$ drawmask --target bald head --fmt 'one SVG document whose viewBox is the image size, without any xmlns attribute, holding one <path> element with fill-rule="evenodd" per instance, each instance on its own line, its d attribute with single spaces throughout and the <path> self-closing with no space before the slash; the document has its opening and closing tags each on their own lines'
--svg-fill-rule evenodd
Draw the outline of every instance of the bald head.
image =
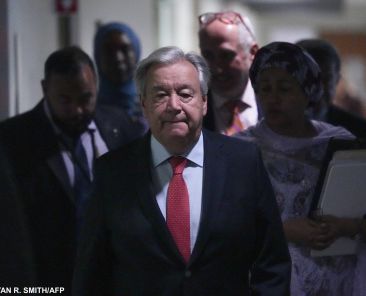
<svg viewBox="0 0 366 296">
<path fill-rule="evenodd" d="M 258 47 L 252 35 L 248 32 L 247 27 L 240 23 L 236 24 L 224 23 L 218 18 L 200 28 L 199 35 L 199 44 L 202 56 L 206 59 L 212 73 L 212 77 L 211 90 L 219 95 L 224 97 L 233 98 L 241 96 L 244 91 L 248 81 L 248 74 L 250 66 Z"/>
</svg>

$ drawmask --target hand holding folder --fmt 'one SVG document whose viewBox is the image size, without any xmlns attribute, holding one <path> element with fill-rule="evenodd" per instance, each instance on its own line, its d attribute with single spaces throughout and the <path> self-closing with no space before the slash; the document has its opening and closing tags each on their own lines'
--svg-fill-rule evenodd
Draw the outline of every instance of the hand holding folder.
<svg viewBox="0 0 366 296">
<path fill-rule="evenodd" d="M 322 182 L 321 190 L 317 204 L 317 208 L 321 211 L 323 215 L 329 215 L 342 218 L 362 218 L 366 212 L 366 149 L 359 149 L 357 150 L 342 150 L 334 152 L 332 157 L 326 169 L 326 173 Z M 358 241 L 349 237 L 340 237 L 333 242 L 329 247 L 321 251 L 315 250 L 311 251 L 312 256 L 328 256 L 353 254 L 357 252 L 359 245 Z"/>
</svg>

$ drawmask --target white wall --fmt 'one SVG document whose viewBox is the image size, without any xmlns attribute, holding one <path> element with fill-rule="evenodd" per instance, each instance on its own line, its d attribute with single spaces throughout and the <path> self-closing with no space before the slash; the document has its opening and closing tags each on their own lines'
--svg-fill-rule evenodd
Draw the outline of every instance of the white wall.
<svg viewBox="0 0 366 296">
<path fill-rule="evenodd" d="M 13 115 L 17 112 L 22 112 L 31 108 L 39 101 L 42 95 L 40 84 L 43 74 L 43 67 L 45 59 L 49 54 L 57 48 L 57 20 L 55 14 L 53 5 L 54 1 L 36 0 L 29 1 L 25 0 L 7 0 L 8 8 L 7 14 L 8 16 L 8 49 L 9 71 L 8 75 L 9 95 L 9 107 L 5 115 Z M 16 95 L 18 94 L 18 106 L 17 108 Z M 19 66 L 16 69 L 16 60 Z M 18 91 L 15 89 L 18 85 Z M 14 44 L 17 43 L 17 48 Z"/>
<path fill-rule="evenodd" d="M 7 5 L 7 1 L 0 1 L 0 66 L 1 64 L 0 71 L 0 119 L 5 117 L 8 115 L 9 103 L 8 105 L 9 93 L 9 60 L 8 55 L 9 57 L 8 38 L 8 24 Z"/>
<path fill-rule="evenodd" d="M 339 12 L 311 12 L 307 11 L 299 12 L 290 12 L 285 10 L 280 12 L 272 13 L 258 13 L 254 14 L 255 21 L 257 25 L 257 37 L 262 45 L 275 40 L 279 40 L 293 42 L 303 38 L 315 37 L 319 31 L 323 30 L 330 31 L 351 31 L 366 32 L 366 20 L 365 16 L 366 6 L 366 1 L 359 3 L 350 3 L 358 0 L 349 0 L 344 3 L 344 10 Z"/>
</svg>

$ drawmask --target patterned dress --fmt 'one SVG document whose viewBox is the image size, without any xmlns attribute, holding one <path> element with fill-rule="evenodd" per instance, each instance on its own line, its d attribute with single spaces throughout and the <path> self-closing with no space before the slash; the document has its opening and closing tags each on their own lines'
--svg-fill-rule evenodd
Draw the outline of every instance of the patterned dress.
<svg viewBox="0 0 366 296">
<path fill-rule="evenodd" d="M 340 127 L 336 127 L 326 123 L 317 121 L 311 121 L 318 135 L 310 138 L 290 138 L 275 133 L 269 129 L 263 120 L 255 126 L 235 136 L 256 142 L 261 149 L 264 162 L 274 189 L 282 220 L 285 221 L 290 218 L 304 217 L 308 214 L 323 158 L 325 154 L 328 142 L 331 137 L 344 138 L 353 138 L 352 134 Z M 356 256 L 351 255 L 345 256 L 322 257 L 314 258 L 310 256 L 310 248 L 296 245 L 289 242 L 289 248 L 292 260 L 291 296 L 341 296 L 352 295 L 353 283 L 356 261 Z"/>
<path fill-rule="evenodd" d="M 366 296 L 366 241 L 360 248 L 357 265 L 355 273 L 355 282 L 354 287 L 353 296 Z"/>
</svg>

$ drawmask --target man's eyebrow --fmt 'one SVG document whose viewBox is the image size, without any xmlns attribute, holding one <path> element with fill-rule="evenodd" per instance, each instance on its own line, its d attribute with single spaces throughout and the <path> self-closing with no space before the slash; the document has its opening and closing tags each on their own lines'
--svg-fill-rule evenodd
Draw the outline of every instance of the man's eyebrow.
<svg viewBox="0 0 366 296">
<path fill-rule="evenodd" d="M 151 91 L 168 91 L 169 89 L 169 87 L 164 84 L 156 84 L 151 87 Z M 193 90 L 193 87 L 189 84 L 181 84 L 176 87 L 177 90 L 182 90 L 184 89 Z"/>
<path fill-rule="evenodd" d="M 180 90 L 185 89 L 193 89 L 191 85 L 187 84 L 183 84 L 179 86 L 179 88 Z"/>
<path fill-rule="evenodd" d="M 156 91 L 165 90 L 166 87 L 162 84 L 156 84 L 158 85 L 153 85 L 151 89 L 152 91 Z"/>
</svg>

